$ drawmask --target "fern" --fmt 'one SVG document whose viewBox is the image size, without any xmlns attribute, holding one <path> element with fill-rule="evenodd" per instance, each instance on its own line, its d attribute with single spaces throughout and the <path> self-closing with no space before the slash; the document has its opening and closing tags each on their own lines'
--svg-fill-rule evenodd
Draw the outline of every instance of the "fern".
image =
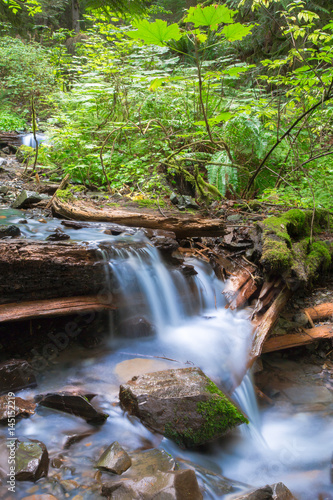
<svg viewBox="0 0 333 500">
<path fill-rule="evenodd" d="M 206 167 L 208 175 L 208 179 L 209 183 L 217 187 L 220 193 L 224 196 L 226 193 L 227 188 L 229 184 L 236 190 L 238 182 L 237 171 L 232 166 L 231 162 L 226 152 L 222 151 L 212 155 L 211 160 L 212 164 L 207 164 Z"/>
</svg>

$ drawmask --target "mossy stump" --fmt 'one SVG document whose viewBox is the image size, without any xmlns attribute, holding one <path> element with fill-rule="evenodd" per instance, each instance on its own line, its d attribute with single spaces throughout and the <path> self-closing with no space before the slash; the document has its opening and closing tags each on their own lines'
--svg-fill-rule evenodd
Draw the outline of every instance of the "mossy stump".
<svg viewBox="0 0 333 500">
<path fill-rule="evenodd" d="M 131 414 L 137 416 L 145 426 L 160 433 L 176 442 L 179 446 L 188 448 L 204 444 L 221 436 L 242 423 L 248 423 L 247 419 L 222 391 L 198 368 L 184 368 L 157 372 L 135 377 L 126 384 L 120 387 L 120 405 Z"/>
</svg>

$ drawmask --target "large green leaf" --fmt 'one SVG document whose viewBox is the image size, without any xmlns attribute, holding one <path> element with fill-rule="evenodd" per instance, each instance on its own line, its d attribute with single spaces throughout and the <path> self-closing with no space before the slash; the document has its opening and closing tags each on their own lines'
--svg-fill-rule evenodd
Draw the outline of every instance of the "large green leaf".
<svg viewBox="0 0 333 500">
<path fill-rule="evenodd" d="M 241 40 L 251 32 L 253 26 L 245 26 L 239 23 L 234 24 L 223 27 L 222 34 L 225 36 L 227 40 L 231 42 L 239 40 Z"/>
<path fill-rule="evenodd" d="M 151 23 L 146 20 L 140 21 L 134 24 L 137 28 L 137 31 L 130 31 L 126 33 L 133 39 L 142 39 L 145 43 L 150 44 L 162 46 L 166 45 L 167 42 L 171 40 L 178 40 L 182 37 L 179 27 L 176 23 L 168 26 L 166 22 L 159 19 Z"/>
<path fill-rule="evenodd" d="M 198 6 L 194 7 L 190 7 L 185 22 L 189 22 L 193 23 L 195 27 L 204 26 L 209 26 L 211 29 L 216 30 L 219 24 L 228 24 L 233 23 L 233 18 L 236 13 L 236 11 L 229 9 L 223 5 L 209 5 L 211 6 L 204 7 Z"/>
</svg>

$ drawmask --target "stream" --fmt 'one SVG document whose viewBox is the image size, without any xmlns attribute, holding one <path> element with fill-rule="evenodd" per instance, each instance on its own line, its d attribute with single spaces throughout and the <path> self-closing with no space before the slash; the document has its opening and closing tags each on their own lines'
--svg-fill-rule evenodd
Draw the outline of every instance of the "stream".
<svg viewBox="0 0 333 500">
<path fill-rule="evenodd" d="M 104 234 L 107 224 L 99 223 L 92 227 L 76 229 L 65 226 L 57 219 L 40 219 L 18 210 L 2 209 L 0 224 L 14 224 L 20 228 L 23 237 L 43 240 L 60 228 L 72 241 L 87 242 L 98 249 L 105 262 L 105 279 L 110 292 L 122 294 L 124 300 L 116 320 L 110 315 L 108 336 L 103 345 L 89 349 L 76 345 L 61 349 L 58 357 L 49 361 L 46 368 L 41 368 L 37 376 L 38 388 L 19 391 L 16 395 L 28 400 L 41 393 L 76 389 L 97 394 L 98 405 L 110 416 L 102 426 L 90 425 L 78 417 L 39 406 L 33 417 L 17 420 L 16 431 L 18 437 L 37 439 L 46 444 L 50 458 L 49 476 L 35 483 L 18 482 L 14 498 L 20 499 L 33 494 L 49 493 L 60 499 L 100 499 L 100 483 L 108 474 L 97 475 L 94 466 L 104 447 L 117 440 L 126 450 L 164 449 L 178 461 L 180 466 L 194 468 L 205 499 L 233 499 L 251 487 L 258 487 L 282 481 L 301 500 L 333 500 L 333 488 L 330 482 L 330 466 L 333 449 L 332 399 L 321 393 L 310 377 L 306 384 L 296 370 L 311 371 L 311 367 L 294 365 L 280 357 L 267 358 L 275 370 L 289 370 L 290 376 L 281 390 L 290 396 L 288 401 L 276 394 L 275 405 L 258 408 L 250 372 L 241 381 L 251 345 L 251 327 L 246 310 L 234 311 L 225 308 L 226 303 L 222 293 L 225 283 L 220 282 L 207 264 L 195 259 L 187 259 L 187 263 L 193 265 L 198 274 L 185 278 L 179 270 L 170 268 L 163 263 L 158 253 L 141 232 L 116 236 Z M 250 420 L 250 425 L 244 424 L 225 437 L 196 450 L 183 450 L 171 441 L 151 432 L 136 419 L 123 412 L 118 405 L 119 385 L 140 374 L 180 367 L 198 366 L 221 387 L 228 391 L 238 385 L 232 396 Z M 149 335 L 135 338 L 128 334 L 128 326 L 139 321 L 149 326 Z M 64 445 L 68 436 L 76 432 L 87 433 L 85 438 L 66 449 Z M 6 428 L 0 427 L 0 436 L 6 438 Z M 7 457 L 2 456 L 0 462 L 1 469 Z"/>
</svg>

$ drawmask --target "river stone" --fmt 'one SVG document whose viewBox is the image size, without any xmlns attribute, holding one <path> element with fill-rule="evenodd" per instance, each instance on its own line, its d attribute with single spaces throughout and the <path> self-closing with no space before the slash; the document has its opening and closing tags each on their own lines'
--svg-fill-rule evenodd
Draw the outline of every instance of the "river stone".
<svg viewBox="0 0 333 500">
<path fill-rule="evenodd" d="M 22 498 L 22 500 L 58 500 L 58 498 L 53 495 L 49 494 L 35 494 L 37 495 L 32 495 Z"/>
<path fill-rule="evenodd" d="M 124 472 L 130 467 L 132 462 L 131 459 L 127 453 L 120 445 L 117 441 L 111 444 L 104 452 L 101 456 L 96 466 L 99 469 L 103 471 L 109 471 L 116 474 L 120 475 Z"/>
<path fill-rule="evenodd" d="M 263 487 L 236 498 L 233 500 L 297 500 L 290 491 L 284 484 L 280 482 L 281 483 L 276 483 L 271 486 L 267 485 Z"/>
<path fill-rule="evenodd" d="M 46 447 L 42 442 L 35 440 L 30 440 L 22 442 L 17 441 L 16 456 L 16 480 L 21 481 L 36 481 L 42 477 L 46 477 L 48 473 L 49 462 L 48 453 Z"/>
<path fill-rule="evenodd" d="M 223 435 L 236 426 L 248 421 L 239 410 L 199 368 L 184 368 L 167 370 L 134 377 L 126 384 L 120 386 L 120 405 L 131 414 L 137 416 L 146 427 L 158 432 L 183 447 L 197 446 L 217 438 Z"/>
<path fill-rule="evenodd" d="M 0 226 L 0 238 L 13 237 L 11 238 L 18 237 L 19 237 L 21 233 L 20 229 L 17 226 L 13 225 L 9 225 L 7 226 Z"/>
<path fill-rule="evenodd" d="M 162 472 L 167 472 L 175 470 L 176 465 L 175 461 L 172 456 L 162 449 L 155 448 L 146 451 L 140 452 L 131 453 L 132 466 L 131 470 L 135 476 L 140 477 L 145 477 L 150 476 L 154 474 L 159 471 Z"/>
<path fill-rule="evenodd" d="M 39 202 L 44 198 L 38 193 L 33 191 L 29 191 L 23 190 L 12 204 L 12 208 L 24 208 Z"/>
<path fill-rule="evenodd" d="M 31 401 L 27 401 L 19 397 L 15 397 L 15 409 L 8 401 L 8 395 L 4 395 L 0 397 L 0 422 L 7 423 L 8 417 L 17 417 L 21 416 L 23 417 L 27 417 L 35 413 L 36 404 Z M 14 401 L 11 398 L 10 401 Z M 11 412 L 14 411 L 14 414 Z"/>
<path fill-rule="evenodd" d="M 18 360 L 14 359 L 0 363 L 0 394 L 6 393 L 10 391 L 14 391 L 19 390 L 24 388 L 33 387 L 37 385 L 33 369 L 26 360 Z"/>
<path fill-rule="evenodd" d="M 155 475 L 146 477 L 136 480 L 129 479 L 102 485 L 102 495 L 116 500 L 187 500 L 202 500 L 203 497 L 198 484 L 194 471 L 188 469 L 174 472 L 162 472 L 158 471 Z"/>
<path fill-rule="evenodd" d="M 98 410 L 89 402 L 87 397 L 81 394 L 73 394 L 69 392 L 61 392 L 59 393 L 50 393 L 43 395 L 39 395 L 35 397 L 35 401 L 39 403 L 40 405 L 51 408 L 68 413 L 84 418 L 88 423 L 103 423 L 108 417 L 108 415 Z"/>
</svg>

